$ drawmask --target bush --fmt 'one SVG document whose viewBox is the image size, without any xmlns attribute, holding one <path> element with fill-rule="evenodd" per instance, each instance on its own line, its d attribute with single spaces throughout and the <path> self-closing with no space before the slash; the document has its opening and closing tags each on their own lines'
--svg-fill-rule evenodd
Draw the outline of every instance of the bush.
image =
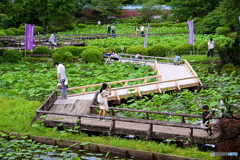
<svg viewBox="0 0 240 160">
<path fill-rule="evenodd" d="M 25 25 L 21 25 L 21 27 L 20 25 L 18 29 L 23 30 L 25 30 Z"/>
<path fill-rule="evenodd" d="M 65 47 L 61 47 L 54 50 L 54 54 L 56 52 L 63 51 L 67 51 L 71 52 L 74 57 L 81 57 L 81 54 L 84 49 L 80 48 L 82 47 L 70 46 L 63 46 Z"/>
<path fill-rule="evenodd" d="M 6 62 L 17 63 L 17 62 L 22 60 L 22 55 L 20 51 L 16 49 L 10 49 L 12 50 L 7 50 L 3 52 L 3 61 Z"/>
<path fill-rule="evenodd" d="M 180 44 L 176 46 L 173 50 L 174 52 L 178 52 L 175 54 L 179 54 L 186 55 L 190 53 L 190 51 L 194 51 L 193 50 L 193 45 L 184 43 L 182 44 Z M 195 48 L 196 48 L 196 44 L 194 47 Z"/>
<path fill-rule="evenodd" d="M 73 56 L 71 52 L 67 51 L 58 51 L 60 52 L 55 52 L 52 57 L 53 59 L 53 61 L 59 62 L 63 62 L 61 63 L 66 62 L 72 62 L 73 60 Z"/>
<path fill-rule="evenodd" d="M 65 24 L 61 27 L 64 27 L 66 31 L 67 30 L 73 30 L 74 28 L 74 24 Z"/>
<path fill-rule="evenodd" d="M 134 54 L 141 53 L 141 55 L 148 55 L 147 49 L 141 46 L 133 46 L 129 47 L 126 51 L 127 54 Z"/>
<path fill-rule="evenodd" d="M 199 43 L 197 46 L 197 51 L 207 51 L 208 49 L 208 41 L 206 41 Z"/>
<path fill-rule="evenodd" d="M 225 34 L 229 33 L 229 28 L 227 27 L 220 27 L 216 28 L 215 32 L 216 30 L 216 34 L 223 35 L 227 35 Z"/>
<path fill-rule="evenodd" d="M 34 26 L 34 34 L 37 35 L 39 31 L 39 33 L 44 33 L 44 29 L 42 27 L 38 26 Z M 25 30 L 25 29 L 24 28 L 24 30 Z"/>
<path fill-rule="evenodd" d="M 2 63 L 3 62 L 3 58 L 1 56 L 0 58 L 0 63 Z"/>
<path fill-rule="evenodd" d="M 4 31 L 0 31 L 0 36 L 6 36 L 6 33 Z"/>
<path fill-rule="evenodd" d="M 188 26 L 187 22 L 182 22 L 184 23 L 177 23 L 173 24 L 173 27 L 188 27 Z"/>
<path fill-rule="evenodd" d="M 7 50 L 8 49 L 0 49 L 0 57 L 4 56 L 3 55 L 3 52 Z"/>
<path fill-rule="evenodd" d="M 13 34 L 17 36 L 18 35 L 19 35 L 18 29 L 16 28 L 10 28 L 6 29 L 9 30 L 15 33 Z"/>
<path fill-rule="evenodd" d="M 99 63 L 99 64 L 103 62 L 104 56 L 103 58 L 103 54 L 100 50 L 94 49 L 87 49 L 83 51 L 81 55 L 83 61 L 88 62 L 86 63 L 91 63 L 91 62 L 95 63 Z"/>
<path fill-rule="evenodd" d="M 21 35 L 25 35 L 25 30 L 22 30 L 18 29 L 18 35 L 23 36 Z"/>
<path fill-rule="evenodd" d="M 41 58 L 27 57 L 23 57 L 23 61 L 25 61 L 31 63 L 43 63 L 49 61 L 47 59 Z"/>
<path fill-rule="evenodd" d="M 6 30 L 2 31 L 7 35 L 5 36 L 14 36 L 14 32 L 10 30 Z"/>
<path fill-rule="evenodd" d="M 39 46 L 41 47 L 36 47 L 33 51 L 32 53 L 35 54 L 48 55 L 52 55 L 52 50 L 49 48 L 45 46 Z"/>
<path fill-rule="evenodd" d="M 32 54 L 32 51 L 30 50 L 22 50 L 21 52 L 23 57 L 24 55 L 25 57 L 25 52 L 26 54 L 26 55 L 31 54 Z"/>
<path fill-rule="evenodd" d="M 170 46 L 166 44 L 165 44 L 160 43 L 156 44 L 148 48 L 148 55 L 151 56 L 161 57 L 165 57 L 170 50 L 171 52 L 171 48 Z"/>
<path fill-rule="evenodd" d="M 236 32 L 230 32 L 232 33 L 228 33 L 227 36 L 228 37 L 235 39 L 236 38 L 238 33 Z"/>
<path fill-rule="evenodd" d="M 84 24 L 78 24 L 78 28 L 85 28 L 87 26 Z"/>
<path fill-rule="evenodd" d="M 65 31 L 65 28 L 64 27 L 60 27 L 50 26 L 48 28 L 48 33 L 55 33 Z"/>
</svg>

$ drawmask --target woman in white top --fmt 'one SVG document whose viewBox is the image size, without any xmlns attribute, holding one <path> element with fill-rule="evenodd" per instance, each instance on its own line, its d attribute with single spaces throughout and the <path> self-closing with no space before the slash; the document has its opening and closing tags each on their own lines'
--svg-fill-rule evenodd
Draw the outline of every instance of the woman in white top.
<svg viewBox="0 0 240 160">
<path fill-rule="evenodd" d="M 215 44 L 212 38 L 210 38 L 210 41 L 208 43 L 208 52 L 207 56 L 209 57 L 209 56 L 213 57 L 214 53 L 214 50 Z"/>
<path fill-rule="evenodd" d="M 106 115 L 106 110 L 108 110 L 108 103 L 107 96 L 110 95 L 111 95 L 111 88 L 109 87 L 108 86 L 106 83 L 103 83 L 99 93 L 99 95 L 100 93 L 103 99 L 103 103 L 99 105 L 101 106 L 100 107 L 99 116 L 101 116 L 105 117 Z M 106 121 L 104 118 L 103 121 Z"/>
</svg>

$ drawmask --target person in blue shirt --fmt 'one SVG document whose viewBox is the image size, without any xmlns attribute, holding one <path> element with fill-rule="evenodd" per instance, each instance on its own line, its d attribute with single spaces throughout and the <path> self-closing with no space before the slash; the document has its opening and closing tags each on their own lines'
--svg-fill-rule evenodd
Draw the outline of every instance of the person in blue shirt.
<svg viewBox="0 0 240 160">
<path fill-rule="evenodd" d="M 180 63 L 181 57 L 180 53 L 179 55 L 177 55 L 174 59 L 174 65 L 179 65 L 181 62 Z"/>
</svg>

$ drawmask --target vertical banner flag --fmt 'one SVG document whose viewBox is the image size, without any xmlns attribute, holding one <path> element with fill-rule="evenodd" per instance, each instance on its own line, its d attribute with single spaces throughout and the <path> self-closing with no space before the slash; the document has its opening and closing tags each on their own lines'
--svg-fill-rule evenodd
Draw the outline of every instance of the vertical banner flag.
<svg viewBox="0 0 240 160">
<path fill-rule="evenodd" d="M 33 48 L 34 34 L 34 25 L 26 25 L 25 28 L 25 50 L 32 50 Z"/>
<path fill-rule="evenodd" d="M 189 31 L 188 44 L 194 44 L 194 30 L 193 21 L 187 21 L 188 23 Z"/>
<path fill-rule="evenodd" d="M 144 48 L 147 48 L 147 45 L 148 33 L 150 29 L 151 25 L 148 25 L 148 26 L 144 39 Z"/>
</svg>

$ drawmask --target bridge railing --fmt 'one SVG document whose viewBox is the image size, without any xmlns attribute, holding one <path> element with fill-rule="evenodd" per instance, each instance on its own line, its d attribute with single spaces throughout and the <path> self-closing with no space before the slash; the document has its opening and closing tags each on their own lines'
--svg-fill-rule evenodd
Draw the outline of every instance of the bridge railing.
<svg viewBox="0 0 240 160">
<path fill-rule="evenodd" d="M 143 113 L 145 118 L 145 119 L 149 119 L 149 114 L 167 115 L 172 116 L 179 116 L 181 119 L 181 123 L 186 123 L 185 118 L 186 117 L 197 118 L 202 119 L 202 116 L 200 115 L 194 115 L 186 114 L 176 113 L 162 112 L 154 111 L 142 110 L 130 109 L 114 107 L 109 107 L 110 115 L 110 116 L 114 116 L 116 115 L 115 112 L 116 111 L 132 112 L 136 112 Z M 91 108 L 95 108 L 99 109 L 99 106 L 95 105 L 90 105 Z M 219 119 L 218 117 L 214 116 L 209 119 Z"/>
<path fill-rule="evenodd" d="M 104 118 L 109 120 L 110 122 L 111 120 L 111 124 L 108 130 L 108 135 L 112 135 L 115 134 L 116 128 L 116 121 L 127 122 L 131 122 L 141 124 L 147 124 L 150 126 L 149 127 L 146 133 L 146 139 L 151 139 L 154 132 L 153 127 L 153 125 L 157 125 L 173 127 L 188 128 L 190 129 L 188 135 L 180 136 L 178 136 L 176 140 L 179 138 L 187 140 L 188 138 L 193 139 L 194 139 L 193 129 L 203 129 L 201 126 L 197 125 L 184 123 L 174 122 L 161 121 L 153 120 L 140 119 L 123 117 L 105 117 L 90 115 L 69 114 L 67 113 L 59 113 L 48 111 L 38 110 L 35 112 L 39 115 L 44 115 L 49 114 L 54 115 L 71 116 L 78 117 L 78 120 L 72 125 L 73 129 L 75 125 L 80 126 L 79 128 L 78 126 L 79 133 L 81 130 L 81 128 L 84 124 L 80 123 L 82 122 L 82 118 L 90 118 L 97 119 Z M 37 120 L 45 121 L 44 118 L 39 117 Z M 172 138 L 177 137 L 175 136 L 177 135 L 173 133 L 173 137 L 169 137 Z M 203 138 L 206 139 L 206 137 Z"/>
<path fill-rule="evenodd" d="M 143 80 L 142 84 L 148 83 L 148 81 L 147 83 L 148 79 L 154 79 L 152 78 L 160 79 L 161 77 L 161 75 L 154 75 L 156 76 L 152 76 L 139 78 L 124 80 L 117 81 L 111 82 L 105 82 L 109 85 L 114 84 L 123 84 L 122 87 L 125 87 L 129 85 L 128 83 L 131 82 L 136 81 Z M 99 86 L 99 90 L 101 85 L 102 87 L 102 83 L 98 83 L 100 84 L 95 84 L 83 86 L 69 88 L 66 90 L 74 90 L 81 89 L 81 93 L 92 93 L 97 91 L 87 92 L 87 89 L 94 87 L 95 87 Z"/>
</svg>

